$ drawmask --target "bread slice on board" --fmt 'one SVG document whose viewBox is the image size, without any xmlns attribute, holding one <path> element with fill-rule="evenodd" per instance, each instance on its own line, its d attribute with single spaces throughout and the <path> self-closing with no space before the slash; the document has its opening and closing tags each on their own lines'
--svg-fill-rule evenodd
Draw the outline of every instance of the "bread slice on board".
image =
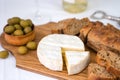
<svg viewBox="0 0 120 80">
<path fill-rule="evenodd" d="M 119 53 L 120 55 L 120 44 L 119 46 L 120 40 L 120 30 L 114 27 L 113 25 L 109 24 L 105 25 L 101 22 L 97 21 L 95 22 L 89 21 L 89 23 L 81 28 L 80 31 L 79 37 L 85 42 L 83 43 L 85 43 L 91 48 L 96 51 L 98 51 L 102 49 L 108 50 Z"/>
<path fill-rule="evenodd" d="M 74 35 L 79 34 L 79 32 L 81 28 L 89 23 L 89 19 L 87 18 L 79 19 L 73 18 L 69 18 L 71 19 L 65 19 L 61 21 L 60 21 L 56 24 L 56 28 L 52 29 L 51 32 L 53 33 L 57 33 L 61 34 L 61 33 L 65 34 Z"/>
<path fill-rule="evenodd" d="M 120 42 L 120 30 L 117 29 L 113 26 L 109 24 L 105 25 L 102 25 L 104 26 L 98 25 L 97 25 L 93 28 L 91 30 L 88 34 L 87 39 L 87 45 L 96 51 L 98 51 L 102 49 L 108 50 L 119 53 L 120 55 L 120 44 L 119 46 Z"/>
<path fill-rule="evenodd" d="M 105 68 L 106 67 L 103 67 L 95 63 L 90 63 L 88 67 L 88 80 L 117 80 L 116 76 L 115 76 L 107 71 Z"/>
<path fill-rule="evenodd" d="M 106 67 L 107 71 L 112 73 L 116 75 L 118 77 L 120 77 L 120 55 L 116 53 L 109 51 L 105 50 L 101 50 L 99 51 L 98 52 L 96 58 L 96 62 L 100 65 Z"/>
</svg>

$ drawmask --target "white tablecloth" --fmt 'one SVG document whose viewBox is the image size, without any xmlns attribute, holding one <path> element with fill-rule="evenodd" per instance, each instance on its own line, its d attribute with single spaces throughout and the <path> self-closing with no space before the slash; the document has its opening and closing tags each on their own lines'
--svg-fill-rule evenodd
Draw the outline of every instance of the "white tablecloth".
<svg viewBox="0 0 120 80">
<path fill-rule="evenodd" d="M 81 13 L 75 14 L 71 14 L 67 12 L 64 11 L 62 5 L 62 0 L 38 0 L 40 2 L 36 2 L 37 0 L 0 0 L 0 35 L 3 31 L 3 28 L 6 23 L 7 23 L 7 19 L 12 17 L 14 16 L 18 16 L 22 18 L 31 18 L 35 25 L 43 24 L 50 21 L 57 21 L 68 18 L 73 18 L 73 17 L 78 18 L 89 17 L 90 19 L 90 16 L 94 11 L 101 10 L 105 11 L 107 14 L 120 17 L 120 0 L 88 0 L 88 6 L 87 10 Z M 35 73 L 20 69 L 16 67 L 16 61 L 13 55 L 12 56 L 10 52 L 9 54 L 10 54 L 8 58 L 6 59 L 0 59 L 0 80 L 54 80 L 54 78 L 52 78 L 42 75 Z M 114 25 L 114 26 L 118 28 L 120 27 L 116 22 L 108 20 L 99 20 L 101 21 L 106 24 L 106 23 L 110 23 Z M 37 9 L 36 7 L 37 3 L 39 3 L 39 11 L 40 17 L 39 19 L 35 19 L 34 16 Z M 4 50 L 3 49 L 0 45 L 0 50 Z"/>
</svg>

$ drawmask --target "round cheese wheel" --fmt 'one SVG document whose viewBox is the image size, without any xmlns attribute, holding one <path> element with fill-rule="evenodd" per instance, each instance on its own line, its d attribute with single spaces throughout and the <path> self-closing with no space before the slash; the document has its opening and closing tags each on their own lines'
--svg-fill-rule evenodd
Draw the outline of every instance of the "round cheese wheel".
<svg viewBox="0 0 120 80">
<path fill-rule="evenodd" d="M 42 38 L 39 43 L 38 46 L 37 51 L 37 55 L 40 62 L 42 64 L 47 68 L 51 70 L 58 71 L 62 71 L 63 69 L 63 59 L 65 55 L 65 51 L 73 51 L 84 52 L 85 50 L 84 44 L 80 38 L 76 36 L 63 34 L 52 34 L 48 35 Z"/>
</svg>

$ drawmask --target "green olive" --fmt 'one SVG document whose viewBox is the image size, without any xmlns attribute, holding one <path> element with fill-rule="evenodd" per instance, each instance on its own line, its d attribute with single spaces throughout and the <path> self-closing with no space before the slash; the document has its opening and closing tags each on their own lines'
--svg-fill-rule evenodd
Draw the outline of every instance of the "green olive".
<svg viewBox="0 0 120 80">
<path fill-rule="evenodd" d="M 16 36 L 19 36 L 24 35 L 24 32 L 21 30 L 15 30 L 13 34 Z"/>
<path fill-rule="evenodd" d="M 33 50 L 37 48 L 37 43 L 33 41 L 31 41 L 27 43 L 26 46 L 27 48 Z"/>
<path fill-rule="evenodd" d="M 27 27 L 23 29 L 25 30 L 24 31 L 26 34 L 32 31 L 32 28 L 31 27 Z"/>
<path fill-rule="evenodd" d="M 30 27 L 32 27 L 33 24 L 31 20 L 29 19 L 25 20 L 28 22 Z"/>
<path fill-rule="evenodd" d="M 7 33 L 10 34 L 14 32 L 15 28 L 14 26 L 6 26 L 4 30 L 6 34 Z"/>
<path fill-rule="evenodd" d="M 9 54 L 8 51 L 4 50 L 2 51 L 0 51 L 0 58 L 4 58 L 3 59 L 8 57 Z"/>
<path fill-rule="evenodd" d="M 22 54 L 26 54 L 28 51 L 28 50 L 26 46 L 20 46 L 18 49 L 18 53 L 24 55 Z"/>
<path fill-rule="evenodd" d="M 29 25 L 28 21 L 24 20 L 21 20 L 20 23 L 20 25 L 24 28 L 29 26 Z"/>
<path fill-rule="evenodd" d="M 14 25 L 15 29 L 22 29 L 22 27 L 18 24 L 16 24 Z"/>
<path fill-rule="evenodd" d="M 8 19 L 8 21 L 7 21 L 9 25 L 19 24 L 21 19 L 18 17 L 15 17 Z"/>
</svg>

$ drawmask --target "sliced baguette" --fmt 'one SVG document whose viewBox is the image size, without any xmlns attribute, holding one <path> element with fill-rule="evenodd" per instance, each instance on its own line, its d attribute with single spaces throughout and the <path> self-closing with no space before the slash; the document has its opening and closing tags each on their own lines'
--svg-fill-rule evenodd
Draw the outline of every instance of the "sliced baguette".
<svg viewBox="0 0 120 80">
<path fill-rule="evenodd" d="M 103 25 L 101 24 L 103 23 L 97 23 L 89 32 L 87 36 L 87 45 L 91 48 L 97 52 L 98 51 L 102 49 L 109 50 L 120 54 L 120 44 L 119 46 L 120 42 L 120 30 L 119 30 L 112 25 L 111 24 Z"/>
<path fill-rule="evenodd" d="M 96 62 L 100 65 L 106 67 L 107 71 L 112 73 L 116 75 L 118 77 L 120 77 L 120 55 L 116 53 L 109 51 L 103 50 L 99 50 L 101 51 L 98 51 L 96 58 Z"/>
<path fill-rule="evenodd" d="M 75 35 L 79 34 L 79 32 L 81 28 L 89 23 L 89 19 L 87 18 L 80 19 L 80 20 L 75 18 L 71 18 L 69 19 L 65 19 L 61 21 L 60 21 L 56 24 L 56 28 L 52 29 L 51 32 L 54 33 L 63 34 L 61 33 L 66 34 Z"/>
<path fill-rule="evenodd" d="M 93 22 L 89 22 L 89 24 L 85 26 L 84 26 L 80 29 L 80 33 L 79 36 L 85 44 L 87 41 L 87 36 L 90 31 L 95 25 L 95 23 Z"/>
<path fill-rule="evenodd" d="M 103 67 L 95 63 L 90 63 L 88 67 L 88 80 L 117 80 L 117 77 L 114 75 L 108 72 L 105 68 L 106 67 Z"/>
</svg>

